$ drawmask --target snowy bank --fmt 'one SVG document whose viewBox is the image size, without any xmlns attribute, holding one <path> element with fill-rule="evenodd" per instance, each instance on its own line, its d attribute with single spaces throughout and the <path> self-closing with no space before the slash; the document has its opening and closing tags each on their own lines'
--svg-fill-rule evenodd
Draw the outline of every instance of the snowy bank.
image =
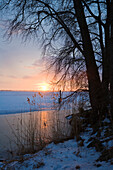
<svg viewBox="0 0 113 170">
<path fill-rule="evenodd" d="M 4 167 L 4 170 L 13 169 L 15 168 L 15 170 L 30 170 L 34 169 L 53 170 L 76 170 L 74 169 L 93 170 L 97 169 L 100 170 L 112 170 L 113 168 L 113 166 L 110 161 L 108 162 L 96 162 L 96 161 L 100 155 L 99 151 L 98 153 L 94 148 L 87 148 L 87 143 L 85 142 L 83 147 L 78 147 L 78 142 L 77 144 L 76 139 L 72 139 L 74 140 L 70 140 L 66 141 L 63 143 L 56 144 L 52 143 L 47 146 L 42 150 L 38 152 L 35 154 L 29 154 L 25 155 L 18 160 L 18 159 L 8 163 L 9 164 L 4 163 L 6 164 L 1 163 L 1 168 Z M 83 138 L 87 138 L 85 134 L 81 137 Z"/>
</svg>

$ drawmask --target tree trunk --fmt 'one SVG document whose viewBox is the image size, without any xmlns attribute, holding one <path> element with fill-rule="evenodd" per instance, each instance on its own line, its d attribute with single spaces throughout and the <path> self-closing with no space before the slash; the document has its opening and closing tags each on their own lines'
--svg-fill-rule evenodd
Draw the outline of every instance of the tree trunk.
<svg viewBox="0 0 113 170">
<path fill-rule="evenodd" d="M 112 120 L 113 118 L 113 1 L 111 1 L 110 4 L 110 23 L 109 27 L 110 39 L 110 100 L 111 112 Z"/>
<path fill-rule="evenodd" d="M 110 5 L 108 0 L 107 5 L 107 17 L 105 27 L 105 46 L 103 54 L 105 54 L 101 57 L 103 57 L 103 65 L 102 80 L 102 85 L 104 93 L 104 97 L 103 97 L 105 105 L 108 106 L 109 102 L 109 91 L 110 75 L 109 73 L 110 69 L 109 71 L 110 56 L 110 43 L 109 32 L 110 16 Z"/>
<path fill-rule="evenodd" d="M 89 92 L 91 105 L 96 115 L 98 115 L 98 111 L 100 111 L 102 107 L 102 98 L 103 94 L 102 89 L 102 85 L 100 79 L 98 70 L 95 59 L 94 54 L 94 53 L 90 37 L 88 28 L 85 17 L 83 7 L 81 1 L 82 0 L 72 0 L 74 1 L 74 5 L 77 17 L 77 18 L 81 32 L 83 43 L 84 55 L 86 64 L 87 74 L 89 86 Z"/>
</svg>

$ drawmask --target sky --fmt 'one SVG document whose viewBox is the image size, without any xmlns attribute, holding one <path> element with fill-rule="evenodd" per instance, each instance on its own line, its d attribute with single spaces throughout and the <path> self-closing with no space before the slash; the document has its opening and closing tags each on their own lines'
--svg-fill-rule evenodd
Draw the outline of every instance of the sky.
<svg viewBox="0 0 113 170">
<path fill-rule="evenodd" d="M 33 40 L 29 40 L 26 42 L 22 42 L 22 39 L 19 37 L 12 38 L 11 40 L 7 40 L 6 36 L 5 38 L 4 35 L 4 28 L 1 24 L 0 26 L 0 90 L 46 90 L 44 91 L 49 90 L 50 76 L 51 78 L 50 74 L 49 77 L 46 71 L 45 72 L 46 68 L 44 61 L 43 63 L 41 52 L 42 54 L 42 50 L 40 48 L 40 42 L 38 42 L 38 39 L 35 43 Z"/>
</svg>

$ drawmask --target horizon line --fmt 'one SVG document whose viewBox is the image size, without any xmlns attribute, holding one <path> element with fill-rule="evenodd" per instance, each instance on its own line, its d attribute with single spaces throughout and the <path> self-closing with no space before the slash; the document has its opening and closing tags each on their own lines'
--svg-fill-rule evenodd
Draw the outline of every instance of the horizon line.
<svg viewBox="0 0 113 170">
<path fill-rule="evenodd" d="M 20 92 L 18 91 L 25 92 L 57 92 L 61 91 L 66 92 L 72 92 L 79 91 L 77 89 L 75 90 L 58 90 L 54 91 L 50 90 L 45 91 L 41 90 L 7 90 L 3 89 L 5 90 L 0 90 L 1 91 L 15 91 Z M 79 90 L 84 91 L 90 91 L 87 89 L 79 89 Z"/>
</svg>

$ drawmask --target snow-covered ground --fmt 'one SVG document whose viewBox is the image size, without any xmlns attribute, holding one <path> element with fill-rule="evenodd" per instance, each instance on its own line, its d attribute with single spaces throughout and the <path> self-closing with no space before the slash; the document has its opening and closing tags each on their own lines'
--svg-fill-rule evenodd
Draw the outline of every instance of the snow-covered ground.
<svg viewBox="0 0 113 170">
<path fill-rule="evenodd" d="M 87 148 L 87 143 L 84 144 L 84 146 L 80 147 L 79 148 L 75 138 L 74 140 L 70 140 L 66 141 L 63 143 L 56 144 L 52 143 L 47 146 L 42 150 L 32 155 L 28 154 L 23 156 L 24 157 L 19 160 L 21 161 L 16 160 L 6 165 L 5 167 L 3 163 L 1 163 L 1 167 L 4 167 L 4 170 L 13 169 L 15 168 L 15 170 L 30 170 L 34 169 L 51 170 L 73 170 L 77 169 L 86 170 L 97 170 L 95 169 L 102 170 L 113 170 L 113 165 L 110 164 L 110 162 L 96 162 L 100 154 L 99 152 L 96 152 L 94 148 Z M 85 136 L 82 136 L 83 139 L 87 138 L 86 134 L 83 135 Z"/>
</svg>

